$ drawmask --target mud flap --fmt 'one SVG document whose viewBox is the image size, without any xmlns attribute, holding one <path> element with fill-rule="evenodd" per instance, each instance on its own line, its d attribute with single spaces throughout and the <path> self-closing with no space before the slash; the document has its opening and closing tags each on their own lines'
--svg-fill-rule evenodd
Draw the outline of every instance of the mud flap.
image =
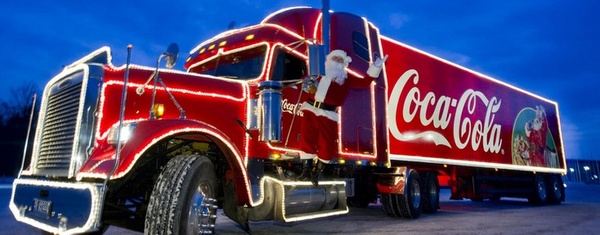
<svg viewBox="0 0 600 235">
<path fill-rule="evenodd" d="M 235 190 L 234 182 L 230 181 L 224 187 L 225 197 L 223 201 L 223 211 L 226 216 L 237 223 L 240 228 L 249 234 L 252 233 L 249 226 L 248 209 L 241 206 L 236 205 Z"/>
</svg>

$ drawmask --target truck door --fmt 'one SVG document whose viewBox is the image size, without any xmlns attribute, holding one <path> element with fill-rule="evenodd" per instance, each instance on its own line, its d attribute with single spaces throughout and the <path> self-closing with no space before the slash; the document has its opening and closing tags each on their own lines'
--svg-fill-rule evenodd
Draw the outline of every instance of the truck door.
<svg viewBox="0 0 600 235">
<path fill-rule="evenodd" d="M 272 143 L 272 145 L 276 147 L 296 150 L 299 149 L 299 136 L 301 125 L 301 120 L 303 113 L 299 110 L 302 103 L 308 98 L 306 94 L 301 91 L 301 82 L 307 75 L 307 69 L 306 60 L 292 54 L 289 50 L 282 48 L 277 53 L 274 64 L 273 73 L 271 79 L 275 81 L 282 81 L 283 85 L 282 94 L 282 141 L 278 143 Z"/>
<path fill-rule="evenodd" d="M 387 162 L 386 145 L 386 133 L 384 113 L 385 109 L 385 91 L 383 73 L 376 79 L 374 83 L 362 88 L 357 88 L 350 91 L 347 99 L 340 112 L 341 148 L 342 155 L 357 156 L 379 162 Z M 348 13 L 333 13 L 331 17 L 331 49 L 341 49 L 345 51 L 353 58 L 349 66 L 350 70 L 361 76 L 367 76 L 366 72 L 371 62 L 382 55 L 379 40 L 379 31 L 365 19 Z"/>
</svg>

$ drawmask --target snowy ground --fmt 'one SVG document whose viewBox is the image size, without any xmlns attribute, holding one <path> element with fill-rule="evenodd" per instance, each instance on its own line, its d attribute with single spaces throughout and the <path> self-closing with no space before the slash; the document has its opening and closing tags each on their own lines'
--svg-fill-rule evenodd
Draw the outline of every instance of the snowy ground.
<svg viewBox="0 0 600 235">
<path fill-rule="evenodd" d="M 351 208 L 350 214 L 294 223 L 286 223 L 269 221 L 265 222 L 251 222 L 252 234 L 402 234 L 553 234 L 596 234 L 600 232 L 597 222 L 600 217 L 600 185 L 588 185 L 576 183 L 568 185 L 566 192 L 567 200 L 563 205 L 534 207 L 528 204 L 526 200 L 509 198 L 496 202 L 483 202 L 475 203 L 467 200 L 461 201 L 448 200 L 449 196 L 449 190 L 442 190 L 441 210 L 435 215 L 423 215 L 415 220 L 392 218 L 385 215 L 380 204 L 373 204 L 366 208 Z M 41 234 L 37 230 L 15 221 L 8 208 L 8 202 L 10 198 L 10 185 L 0 185 L 0 223 L 0 234 Z M 236 224 L 227 218 L 219 210 L 220 216 L 217 221 L 217 234 L 243 234 Z M 106 234 L 142 234 L 137 232 L 111 227 Z"/>
</svg>

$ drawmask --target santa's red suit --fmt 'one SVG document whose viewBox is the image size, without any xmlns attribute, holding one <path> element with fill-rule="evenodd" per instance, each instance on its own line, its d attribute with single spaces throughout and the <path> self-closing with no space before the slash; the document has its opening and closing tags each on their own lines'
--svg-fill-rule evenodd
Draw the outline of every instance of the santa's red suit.
<svg viewBox="0 0 600 235">
<path fill-rule="evenodd" d="M 545 112 L 544 107 L 538 106 L 536 110 L 536 117 L 533 121 L 528 122 L 525 128 L 525 133 L 529 142 L 531 150 L 530 154 L 531 166 L 539 166 L 548 167 L 545 155 L 546 145 L 546 138 L 548 131 L 548 126 Z"/>
<path fill-rule="evenodd" d="M 379 76 L 384 59 L 378 59 L 367 72 L 367 76 L 363 78 L 353 77 L 348 77 L 345 70 L 352 59 L 342 50 L 334 50 L 326 57 L 326 70 L 325 75 L 319 79 L 317 90 L 314 94 L 310 94 L 308 101 L 303 103 L 300 109 L 303 110 L 302 126 L 300 143 L 301 159 L 305 160 L 317 157 L 326 164 L 338 155 L 338 127 L 337 123 L 339 119 L 337 108 L 343 104 L 351 88 L 357 88 L 368 87 L 375 78 Z"/>
</svg>

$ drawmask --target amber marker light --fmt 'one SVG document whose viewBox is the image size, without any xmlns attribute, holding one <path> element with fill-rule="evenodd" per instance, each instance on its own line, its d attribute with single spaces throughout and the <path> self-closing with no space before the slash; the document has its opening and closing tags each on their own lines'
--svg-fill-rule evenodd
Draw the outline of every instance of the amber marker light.
<svg viewBox="0 0 600 235">
<path fill-rule="evenodd" d="M 157 119 L 161 119 L 164 114 L 165 108 L 164 109 L 164 104 L 158 103 L 153 106 L 153 110 L 154 114 Z"/>
<path fill-rule="evenodd" d="M 338 163 L 340 164 L 344 164 L 347 162 L 343 159 L 339 159 Z"/>
<path fill-rule="evenodd" d="M 250 40 L 254 39 L 255 34 L 254 36 L 254 34 L 249 34 L 251 35 L 247 35 L 245 38 L 245 40 Z"/>
<path fill-rule="evenodd" d="M 269 158 L 272 160 L 277 160 L 281 158 L 281 154 L 276 152 L 272 153 L 270 153 Z"/>
</svg>

